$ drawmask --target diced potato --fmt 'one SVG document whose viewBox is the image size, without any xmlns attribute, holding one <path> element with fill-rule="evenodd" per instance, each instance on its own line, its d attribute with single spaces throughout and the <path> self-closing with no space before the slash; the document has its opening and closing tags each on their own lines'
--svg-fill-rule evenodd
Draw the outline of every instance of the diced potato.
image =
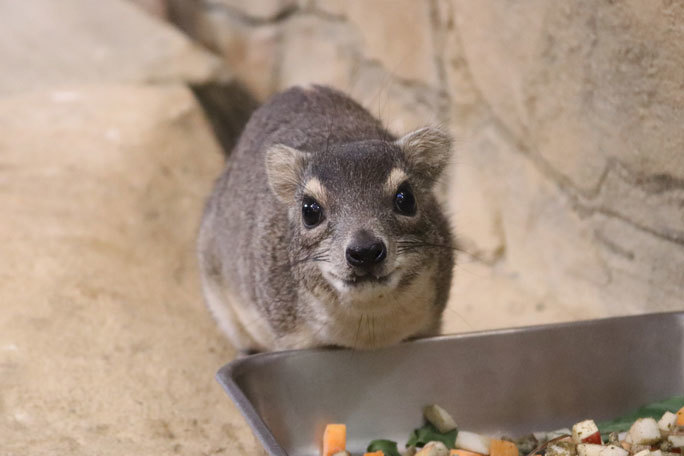
<svg viewBox="0 0 684 456">
<path fill-rule="evenodd" d="M 680 448 L 684 448 L 684 435 L 669 435 L 668 440 L 673 446 L 674 447 Z"/>
<path fill-rule="evenodd" d="M 456 439 L 455 446 L 469 451 L 489 455 L 490 439 L 476 433 L 465 431 L 459 431 Z"/>
<path fill-rule="evenodd" d="M 649 456 L 650 450 L 648 449 L 644 449 L 646 450 L 642 450 L 637 452 L 632 456 Z"/>
<path fill-rule="evenodd" d="M 545 452 L 546 456 L 574 456 L 576 452 L 576 446 L 573 442 L 569 441 L 560 441 L 548 445 Z"/>
<path fill-rule="evenodd" d="M 442 442 L 436 441 L 431 441 L 426 444 L 419 452 L 417 452 L 415 456 L 448 456 L 449 452 L 446 446 Z"/>
<path fill-rule="evenodd" d="M 457 428 L 457 426 L 454 420 L 446 410 L 435 404 L 424 407 L 423 412 L 425 419 L 435 426 L 439 431 L 441 433 L 445 433 Z"/>
<path fill-rule="evenodd" d="M 578 456 L 600 456 L 600 451 L 604 448 L 603 445 L 583 443 L 581 443 L 576 446 Z"/>
<path fill-rule="evenodd" d="M 634 422 L 629 431 L 629 435 L 633 444 L 651 444 L 657 442 L 661 437 L 657 422 L 652 418 L 640 418 Z"/>
<path fill-rule="evenodd" d="M 597 426 L 593 420 L 586 420 L 575 424 L 572 429 L 572 437 L 573 441 L 577 444 L 581 443 L 586 442 L 586 439 L 591 437 L 599 432 Z M 588 443 L 600 443 L 600 433 L 599 435 L 599 441 L 593 441 Z"/>
<path fill-rule="evenodd" d="M 608 446 L 603 446 L 599 452 L 599 456 L 628 456 L 629 452 L 621 447 L 614 445 L 606 445 Z"/>
<path fill-rule="evenodd" d="M 663 433 L 668 433 L 673 431 L 676 427 L 677 415 L 667 410 L 663 415 L 658 422 L 658 426 L 659 430 Z"/>
</svg>

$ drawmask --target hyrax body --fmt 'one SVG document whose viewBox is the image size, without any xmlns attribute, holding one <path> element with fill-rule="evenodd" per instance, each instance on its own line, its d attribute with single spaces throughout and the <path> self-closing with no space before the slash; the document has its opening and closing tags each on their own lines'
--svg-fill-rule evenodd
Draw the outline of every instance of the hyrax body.
<svg viewBox="0 0 684 456">
<path fill-rule="evenodd" d="M 199 235 L 199 260 L 206 302 L 224 332 L 239 350 L 256 351 L 331 345 L 364 349 L 388 345 L 410 338 L 438 333 L 449 290 L 453 263 L 452 240 L 448 224 L 431 190 L 450 156 L 450 137 L 433 128 L 420 129 L 397 140 L 365 109 L 345 95 L 328 87 L 314 86 L 310 88 L 293 88 L 275 96 L 253 114 L 213 191 L 206 208 Z"/>
</svg>

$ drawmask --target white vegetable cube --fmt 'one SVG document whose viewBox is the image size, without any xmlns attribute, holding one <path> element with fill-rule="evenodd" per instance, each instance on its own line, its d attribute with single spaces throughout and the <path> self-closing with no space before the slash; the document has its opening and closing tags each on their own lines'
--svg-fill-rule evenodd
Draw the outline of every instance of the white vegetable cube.
<svg viewBox="0 0 684 456">
<path fill-rule="evenodd" d="M 578 444 L 583 442 L 583 440 L 592 435 L 598 432 L 598 428 L 593 420 L 586 420 L 575 424 L 572 429 L 572 438 L 574 442 Z"/>
<path fill-rule="evenodd" d="M 629 452 L 621 447 L 614 445 L 606 445 L 608 446 L 603 446 L 599 452 L 599 456 L 628 456 Z"/>
<path fill-rule="evenodd" d="M 445 445 L 441 442 L 435 441 L 431 441 L 426 444 L 415 456 L 448 456 L 449 451 Z"/>
<path fill-rule="evenodd" d="M 459 431 L 456 439 L 455 446 L 462 449 L 483 454 L 489 454 L 490 442 L 490 438 L 472 432 L 464 431 Z"/>
<path fill-rule="evenodd" d="M 570 442 L 567 442 L 569 445 L 556 443 L 548 445 L 546 449 L 545 456 L 573 456 L 574 454 L 573 448 L 575 444 L 570 444 Z"/>
<path fill-rule="evenodd" d="M 600 453 L 604 447 L 603 445 L 595 444 L 581 443 L 577 445 L 577 450 L 578 456 L 601 456 Z"/>
<path fill-rule="evenodd" d="M 658 422 L 658 427 L 662 433 L 667 433 L 672 432 L 676 426 L 677 415 L 669 411 L 666 411 Z"/>
<path fill-rule="evenodd" d="M 438 405 L 430 405 L 425 407 L 423 411 L 424 417 L 438 429 L 440 433 L 445 433 L 457 428 L 457 426 L 455 422 L 448 412 Z"/>
<path fill-rule="evenodd" d="M 668 437 L 668 441 L 675 447 L 680 448 L 684 448 L 684 435 L 671 435 Z"/>
<path fill-rule="evenodd" d="M 650 444 L 658 441 L 661 437 L 657 422 L 652 418 L 641 418 L 634 422 L 629 431 L 629 435 L 633 444 Z"/>
</svg>

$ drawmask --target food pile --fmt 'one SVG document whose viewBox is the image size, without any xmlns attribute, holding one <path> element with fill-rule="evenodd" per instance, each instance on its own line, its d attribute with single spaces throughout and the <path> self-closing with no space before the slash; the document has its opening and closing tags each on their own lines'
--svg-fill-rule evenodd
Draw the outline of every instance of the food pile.
<svg viewBox="0 0 684 456">
<path fill-rule="evenodd" d="M 412 432 L 403 452 L 399 451 L 396 442 L 384 439 L 372 440 L 363 456 L 658 456 L 681 456 L 684 445 L 684 406 L 677 411 L 666 409 L 674 404 L 680 405 L 684 400 L 682 396 L 642 408 L 634 414 L 608 423 L 597 424 L 592 420 L 579 421 L 570 429 L 563 429 L 549 433 L 537 433 L 515 440 L 505 438 L 497 439 L 458 429 L 454 420 L 445 410 L 437 405 L 431 405 L 424 408 L 423 413 L 426 424 Z M 346 449 L 346 426 L 342 424 L 330 424 L 325 428 L 322 456 L 352 456 Z"/>
</svg>

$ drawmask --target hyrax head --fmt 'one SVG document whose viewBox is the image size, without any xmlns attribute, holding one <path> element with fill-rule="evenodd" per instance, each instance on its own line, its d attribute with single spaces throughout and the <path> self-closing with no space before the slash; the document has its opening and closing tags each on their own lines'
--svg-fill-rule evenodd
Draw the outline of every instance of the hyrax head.
<svg viewBox="0 0 684 456">
<path fill-rule="evenodd" d="M 291 241 L 289 248 L 293 274 L 313 295 L 322 298 L 333 296 L 361 307 L 371 301 L 380 306 L 377 296 L 390 296 L 389 290 L 399 290 L 424 274 L 433 274 L 438 258 L 442 258 L 441 266 L 452 265 L 451 237 L 448 226 L 431 190 L 450 157 L 450 137 L 434 128 L 425 128 L 409 134 L 396 141 L 368 140 L 330 146 L 324 151 L 304 151 L 281 145 L 274 145 L 267 151 L 266 164 L 269 185 L 279 200 L 288 206 Z"/>
</svg>

